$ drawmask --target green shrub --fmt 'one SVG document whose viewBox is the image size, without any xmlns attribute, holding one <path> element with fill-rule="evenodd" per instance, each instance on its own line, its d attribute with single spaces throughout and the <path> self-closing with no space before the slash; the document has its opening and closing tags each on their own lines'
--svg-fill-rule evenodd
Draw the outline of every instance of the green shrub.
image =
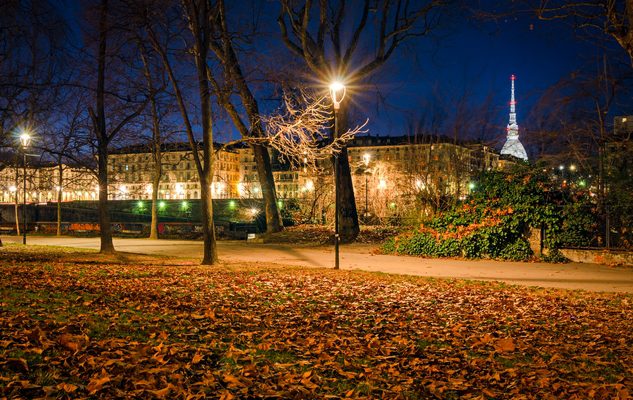
<svg viewBox="0 0 633 400">
<path fill-rule="evenodd" d="M 511 243 L 505 247 L 499 255 L 499 259 L 514 261 L 523 261 L 528 260 L 534 255 L 530 247 L 528 242 L 522 238 L 518 238 L 515 242 Z"/>
<path fill-rule="evenodd" d="M 587 245 L 591 230 L 591 218 L 587 208 L 588 202 L 580 195 L 570 201 L 552 182 L 541 166 L 518 168 L 510 173 L 496 171 L 484 172 L 479 176 L 475 188 L 464 202 L 426 222 L 409 234 L 387 241 L 382 248 L 383 252 L 432 257 L 447 257 L 462 256 L 468 258 L 488 258 L 519 261 L 532 259 L 533 255 L 526 237 L 531 227 L 545 227 L 545 243 L 553 255 L 549 259 L 560 260 L 556 250 L 565 244 Z"/>
</svg>

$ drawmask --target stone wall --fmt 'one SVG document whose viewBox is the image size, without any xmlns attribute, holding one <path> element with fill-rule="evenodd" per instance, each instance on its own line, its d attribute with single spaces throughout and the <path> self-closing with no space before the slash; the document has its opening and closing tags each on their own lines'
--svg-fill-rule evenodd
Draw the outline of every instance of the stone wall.
<svg viewBox="0 0 633 400">
<path fill-rule="evenodd" d="M 567 258 L 574 262 L 591 263 L 610 265 L 620 265 L 633 266 L 633 252 L 627 251 L 618 251 L 599 249 L 561 249 L 562 254 Z"/>
</svg>

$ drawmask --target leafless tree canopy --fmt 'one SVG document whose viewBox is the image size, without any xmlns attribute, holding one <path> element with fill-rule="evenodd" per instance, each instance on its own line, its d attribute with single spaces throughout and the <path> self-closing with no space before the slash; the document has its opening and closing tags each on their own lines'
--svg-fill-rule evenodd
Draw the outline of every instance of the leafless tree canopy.
<svg viewBox="0 0 633 400">
<path fill-rule="evenodd" d="M 540 0 L 536 9 L 538 17 L 543 20 L 554 20 L 567 19 L 571 20 L 577 29 L 589 29 L 612 36 L 625 51 L 633 62 L 633 0 L 601 0 L 579 1 L 553 0 Z"/>
<path fill-rule="evenodd" d="M 284 95 L 285 112 L 265 119 L 268 144 L 291 162 L 313 165 L 318 161 L 328 158 L 339 153 L 346 143 L 353 139 L 356 134 L 363 133 L 368 120 L 363 124 L 348 130 L 333 140 L 329 140 L 327 133 L 332 127 L 333 116 L 330 96 L 317 95 L 303 90 L 294 95 L 287 91 Z"/>
</svg>

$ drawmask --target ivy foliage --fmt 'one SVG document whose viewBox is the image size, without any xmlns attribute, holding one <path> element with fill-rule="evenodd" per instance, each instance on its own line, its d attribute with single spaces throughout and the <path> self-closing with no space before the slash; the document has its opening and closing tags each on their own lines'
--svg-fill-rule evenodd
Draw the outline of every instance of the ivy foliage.
<svg viewBox="0 0 633 400">
<path fill-rule="evenodd" d="M 432 257 L 445 257 L 488 258 L 518 261 L 531 259 L 534 255 L 527 240 L 531 228 L 543 229 L 545 236 L 545 246 L 551 251 L 555 251 L 567 242 L 572 241 L 584 243 L 587 239 L 589 221 L 585 217 L 584 205 L 566 206 L 566 193 L 557 189 L 550 176 L 540 166 L 530 167 L 521 165 L 509 172 L 494 171 L 483 172 L 476 180 L 467 198 L 447 212 L 442 213 L 410 232 L 389 239 L 383 246 L 383 252 Z M 566 215 L 574 215 L 574 220 L 567 220 Z"/>
</svg>

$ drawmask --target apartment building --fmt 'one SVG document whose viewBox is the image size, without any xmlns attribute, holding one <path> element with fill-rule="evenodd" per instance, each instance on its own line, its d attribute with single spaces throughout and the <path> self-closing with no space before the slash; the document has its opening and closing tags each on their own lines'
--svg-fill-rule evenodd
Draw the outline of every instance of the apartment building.
<svg viewBox="0 0 633 400">
<path fill-rule="evenodd" d="M 501 162 L 498 155 L 485 146 L 476 144 L 455 144 L 445 140 L 413 139 L 405 136 L 395 137 L 361 136 L 348 143 L 348 154 L 359 211 L 369 208 L 377 209 L 381 205 L 388 207 L 391 202 L 424 194 L 432 196 L 461 196 L 468 192 L 469 180 L 480 171 L 498 168 Z M 108 158 L 109 196 L 111 200 L 142 200 L 152 198 L 152 178 L 156 172 L 154 157 L 149 146 L 135 145 L 113 151 Z M 249 146 L 226 147 L 217 144 L 215 148 L 214 175 L 211 187 L 213 198 L 261 198 L 261 191 L 254 155 Z M 83 200 L 96 200 L 98 196 L 98 185 L 94 175 L 87 170 L 63 165 L 62 170 L 62 185 L 59 185 L 59 166 L 27 167 L 27 202 L 57 201 L 57 192 L 62 192 L 62 201 Z M 295 167 L 271 153 L 277 196 L 281 199 L 320 199 L 323 206 L 332 201 L 331 161 L 320 162 L 316 171 L 302 167 Z M 166 143 L 161 148 L 162 172 L 157 196 L 161 199 L 199 199 L 201 190 L 194 158 L 188 143 Z M 22 202 L 22 168 L 6 167 L 0 171 L 0 202 Z"/>
<path fill-rule="evenodd" d="M 156 172 L 156 164 L 153 155 L 148 146 L 137 145 L 120 149 L 112 152 L 108 159 L 109 197 L 113 200 L 150 199 L 152 195 L 152 178 Z M 161 147 L 161 160 L 162 172 L 159 187 L 158 197 L 162 199 L 199 199 L 201 195 L 201 188 L 198 179 L 198 173 L 193 154 L 188 143 L 167 143 Z M 213 198 L 238 198 L 241 169 L 240 154 L 237 150 L 223 148 L 221 145 L 216 145 L 215 152 L 213 181 L 211 187 Z M 202 161 L 202 150 L 199 150 L 199 156 Z"/>
<path fill-rule="evenodd" d="M 25 194 L 27 203 L 57 202 L 60 194 L 62 201 L 87 200 L 96 200 L 98 196 L 98 184 L 95 176 L 89 169 L 78 167 L 73 167 L 65 164 L 59 165 L 44 164 L 46 165 L 28 165 L 26 170 L 21 166 L 5 165 L 0 171 L 0 203 L 23 203 Z M 26 171 L 26 192 L 24 190 L 24 179 Z"/>
<path fill-rule="evenodd" d="M 404 136 L 396 137 L 369 137 L 357 137 L 348 147 L 350 165 L 357 181 L 367 181 L 368 177 L 376 187 L 396 195 L 408 195 L 426 191 L 438 191 L 448 195 L 461 195 L 465 193 L 473 176 L 485 170 L 497 169 L 499 165 L 499 156 L 486 146 L 479 144 L 457 144 L 442 140 L 431 141 L 427 138 L 427 143 L 412 142 L 412 138 Z M 363 182 L 355 182 L 355 187 L 361 186 Z"/>
</svg>

